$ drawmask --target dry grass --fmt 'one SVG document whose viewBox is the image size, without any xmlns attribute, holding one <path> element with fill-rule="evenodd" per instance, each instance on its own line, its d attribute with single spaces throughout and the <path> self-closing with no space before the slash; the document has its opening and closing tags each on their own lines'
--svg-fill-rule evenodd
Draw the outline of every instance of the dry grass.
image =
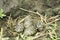
<svg viewBox="0 0 60 40">
<path fill-rule="evenodd" d="M 6 21 L 7 25 L 6 23 L 7 27 L 9 27 L 9 30 L 8 31 L 13 34 L 14 37 L 16 34 L 19 36 L 15 37 L 15 40 L 19 40 L 20 39 L 20 35 L 22 39 L 25 40 L 34 40 L 32 39 L 37 40 L 35 39 L 40 38 L 47 37 L 47 40 L 49 39 L 50 40 L 56 40 L 60 39 L 59 37 L 58 39 L 58 37 L 55 31 L 56 31 L 57 25 L 56 23 L 59 19 L 60 21 L 59 16 L 59 15 L 49 18 L 48 19 L 46 15 L 44 16 L 37 12 L 30 11 L 22 8 L 20 8 L 21 10 L 26 11 L 32 13 L 36 15 L 36 13 L 38 17 L 39 16 L 41 22 L 45 23 L 45 27 L 42 32 L 38 32 L 33 36 L 26 36 L 23 34 L 18 33 L 13 31 L 15 29 L 13 29 L 16 24 L 20 24 L 21 23 L 25 21 L 23 20 L 27 19 L 25 18 L 31 15 L 29 15 L 22 19 L 17 21 L 17 19 L 12 19 L 11 16 L 9 16 L 7 22 Z M 4 39 L 3 38 L 3 28 L 1 28 L 0 35 L 0 39 L 2 40 L 6 40 Z M 8 39 L 10 38 L 5 38 Z M 34 17 L 33 15 L 32 17 Z M 38 20 L 37 19 L 37 21 L 38 21 Z M 50 25 L 51 25 L 51 26 L 50 27 Z M 6 34 L 6 36 L 7 36 L 7 35 Z"/>
</svg>

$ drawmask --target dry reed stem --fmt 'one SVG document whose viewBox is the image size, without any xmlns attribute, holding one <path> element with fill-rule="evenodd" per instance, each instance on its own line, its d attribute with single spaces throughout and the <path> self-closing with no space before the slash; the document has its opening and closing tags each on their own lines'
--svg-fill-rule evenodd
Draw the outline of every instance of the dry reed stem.
<svg viewBox="0 0 60 40">
<path fill-rule="evenodd" d="M 60 20 L 60 18 L 56 19 L 55 20 L 50 22 L 44 25 L 47 25 L 52 24 L 52 23 L 57 21 Z"/>
<path fill-rule="evenodd" d="M 41 18 L 42 15 L 40 13 L 28 10 L 21 8 L 19 9 L 27 12 L 36 14 L 40 16 Z"/>
<path fill-rule="evenodd" d="M 50 21 L 51 19 L 55 19 L 59 17 L 59 15 L 52 17 L 47 20 Z"/>
</svg>

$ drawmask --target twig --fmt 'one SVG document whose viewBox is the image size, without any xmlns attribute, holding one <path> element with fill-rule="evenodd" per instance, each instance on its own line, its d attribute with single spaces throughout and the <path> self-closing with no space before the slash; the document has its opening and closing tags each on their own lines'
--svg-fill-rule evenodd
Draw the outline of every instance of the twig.
<svg viewBox="0 0 60 40">
<path fill-rule="evenodd" d="M 40 34 L 32 38 L 35 39 L 45 36 L 47 34 L 41 33 Z"/>
<path fill-rule="evenodd" d="M 53 17 L 52 17 L 48 19 L 48 21 L 52 19 L 54 19 L 60 16 L 58 15 Z"/>
<path fill-rule="evenodd" d="M 19 9 L 30 13 L 38 14 L 37 15 L 41 16 L 42 15 L 38 12 L 35 12 L 28 10 L 21 8 Z"/>
<path fill-rule="evenodd" d="M 35 12 L 28 10 L 21 8 L 20 9 L 27 12 L 36 14 L 40 16 L 42 23 L 43 21 L 43 16 L 38 12 L 39 11 Z"/>
<path fill-rule="evenodd" d="M 60 20 L 60 18 L 58 19 L 57 19 L 53 21 L 46 24 L 44 25 L 48 25 L 59 20 Z"/>
</svg>

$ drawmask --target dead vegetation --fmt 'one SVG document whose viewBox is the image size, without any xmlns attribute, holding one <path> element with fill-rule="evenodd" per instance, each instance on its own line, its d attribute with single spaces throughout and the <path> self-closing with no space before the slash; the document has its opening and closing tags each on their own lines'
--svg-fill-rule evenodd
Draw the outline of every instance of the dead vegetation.
<svg viewBox="0 0 60 40">
<path fill-rule="evenodd" d="M 23 0 L 25 1 L 21 0 L 17 0 L 19 1 L 13 0 L 9 0 L 11 1 L 4 0 L 6 1 L 0 2 L 1 3 L 3 4 L 2 10 L 3 8 L 6 15 L 7 13 L 7 18 L 0 19 L 0 40 L 60 40 L 60 29 L 59 31 L 60 27 L 60 4 L 59 6 L 60 2 L 59 4 L 60 1 L 58 0 L 59 1 L 55 0 L 45 0 L 47 1 L 43 0 Z"/>
<path fill-rule="evenodd" d="M 16 37 L 20 39 L 21 38 L 22 40 L 27 40 L 29 36 L 30 37 L 31 36 L 32 37 L 32 40 L 44 40 L 45 39 L 45 40 L 55 40 L 55 39 L 58 40 L 59 39 L 56 33 L 56 30 L 57 30 L 57 25 L 56 22 L 60 20 L 59 15 L 48 18 L 47 17 L 46 15 L 44 16 L 40 14 L 39 12 L 33 12 L 33 11 L 29 11 L 29 10 L 23 9 L 21 8 L 23 11 L 26 11 L 32 14 L 34 14 L 34 15 L 26 15 L 24 18 L 20 18 L 19 16 L 18 18 L 15 19 L 12 19 L 12 17 L 10 15 L 6 21 L 6 24 L 5 25 L 7 26 L 3 28 L 2 26 L 1 31 L 2 33 L 1 33 L 1 36 L 3 34 L 3 37 Z M 22 34 L 24 37 L 21 37 Z M 27 39 L 25 38 L 26 35 Z M 37 15 L 37 16 L 34 16 L 34 15 Z M 38 18 L 36 17 L 39 16 Z M 19 35 L 20 37 L 18 37 Z M 3 31 L 3 30 L 5 30 Z M 25 39 L 24 38 L 25 38 Z M 31 38 L 30 38 L 31 39 Z M 42 39 L 43 38 L 43 39 Z"/>
</svg>

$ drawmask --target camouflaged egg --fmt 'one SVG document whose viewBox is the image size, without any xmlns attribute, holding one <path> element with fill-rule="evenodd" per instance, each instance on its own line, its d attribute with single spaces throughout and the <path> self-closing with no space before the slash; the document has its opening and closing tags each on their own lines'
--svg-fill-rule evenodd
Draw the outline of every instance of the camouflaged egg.
<svg viewBox="0 0 60 40">
<path fill-rule="evenodd" d="M 25 17 L 24 24 L 25 28 L 27 28 L 31 26 L 32 24 L 32 19 L 30 15 L 26 18 Z"/>
<path fill-rule="evenodd" d="M 25 35 L 29 36 L 35 34 L 36 32 L 37 31 L 35 26 L 30 26 L 30 27 L 25 29 L 24 34 Z"/>
<path fill-rule="evenodd" d="M 37 28 L 39 31 L 43 30 L 44 26 L 45 23 L 39 20 L 38 20 L 37 24 L 36 22 Z"/>
<path fill-rule="evenodd" d="M 23 32 L 24 28 L 23 23 L 19 23 L 21 24 L 15 26 L 15 31 L 18 32 Z"/>
</svg>

